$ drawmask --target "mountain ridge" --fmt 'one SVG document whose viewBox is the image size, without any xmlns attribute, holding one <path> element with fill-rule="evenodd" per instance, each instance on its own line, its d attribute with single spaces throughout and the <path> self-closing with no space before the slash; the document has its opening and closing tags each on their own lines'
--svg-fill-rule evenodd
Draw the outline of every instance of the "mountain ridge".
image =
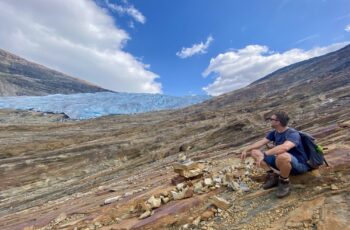
<svg viewBox="0 0 350 230">
<path fill-rule="evenodd" d="M 319 93 L 323 90 L 328 90 L 339 87 L 348 85 L 350 82 L 350 44 L 338 50 L 324 55 L 323 55 L 299 62 L 280 69 L 259 79 L 258 80 L 243 88 L 229 92 L 213 98 L 213 99 L 203 102 L 204 107 L 215 109 L 227 106 L 242 105 L 240 104 L 248 103 L 252 100 L 264 98 L 274 95 L 279 92 L 282 96 L 292 90 L 296 90 L 300 87 L 301 90 L 307 94 L 314 94 Z M 320 81 L 317 88 L 313 87 L 317 81 Z M 313 89 L 309 92 L 307 92 L 306 88 Z M 336 77 L 338 80 L 332 82 Z M 194 105 L 200 107 L 202 104 Z"/>
<path fill-rule="evenodd" d="M 88 82 L 68 75 L 36 63 L 27 60 L 17 55 L 11 53 L 0 48 L 0 96 L 40 96 L 52 94 L 62 94 L 85 93 L 103 92 L 107 91 L 112 92 L 112 91 L 105 89 Z"/>
</svg>

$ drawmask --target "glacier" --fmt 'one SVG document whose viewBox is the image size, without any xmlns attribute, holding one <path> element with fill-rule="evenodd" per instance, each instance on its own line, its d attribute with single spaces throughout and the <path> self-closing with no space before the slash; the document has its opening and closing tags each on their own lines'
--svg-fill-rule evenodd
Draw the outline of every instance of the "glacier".
<svg viewBox="0 0 350 230">
<path fill-rule="evenodd" d="M 158 94 L 133 93 L 98 92 L 100 93 L 84 93 L 64 95 L 58 94 L 43 96 L 22 96 L 0 97 L 0 108 L 27 110 L 31 110 L 43 112 L 64 113 L 72 119 L 89 119 L 112 114 L 132 114 L 171 109 L 183 108 L 194 104 L 202 102 L 211 98 L 212 97 L 204 95 L 194 96 L 183 96 L 181 97 Z"/>
</svg>

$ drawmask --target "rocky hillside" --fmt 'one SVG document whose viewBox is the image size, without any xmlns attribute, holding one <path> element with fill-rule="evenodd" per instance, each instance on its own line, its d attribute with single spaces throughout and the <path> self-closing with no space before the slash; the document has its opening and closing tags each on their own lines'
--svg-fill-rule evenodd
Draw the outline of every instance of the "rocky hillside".
<svg viewBox="0 0 350 230">
<path fill-rule="evenodd" d="M 31 62 L 5 51 L 0 48 L 0 96 L 14 96 L 31 95 L 35 96 L 53 94 L 63 94 L 86 93 L 108 91 L 104 89 L 87 82 L 78 79 L 59 72 Z"/>
<path fill-rule="evenodd" d="M 0 113 L 1 124 L 0 135 L 0 229 L 191 229 L 349 229 L 350 221 L 350 87 L 349 54 L 349 46 L 340 51 L 288 67 L 288 71 L 279 71 L 245 88 L 182 110 L 157 112 L 130 116 L 110 116 L 84 121 L 72 121 L 60 115 L 4 110 Z M 245 145 L 262 138 L 270 128 L 264 120 L 276 109 L 286 110 L 291 116 L 291 126 L 312 133 L 324 148 L 330 167 L 324 167 L 301 176 L 292 177 L 292 195 L 283 199 L 277 199 L 273 191 L 265 191 L 260 187 L 264 172 L 255 168 L 251 158 L 242 163 L 238 156 Z M 312 66 L 324 69 L 311 78 L 305 79 L 302 70 L 311 72 Z M 290 76 L 300 76 L 290 82 Z M 186 158 L 194 162 L 187 161 L 178 163 Z M 328 63 L 334 66 L 327 68 Z"/>
<path fill-rule="evenodd" d="M 260 79 L 246 87 L 220 96 L 204 105 L 203 108 L 207 109 L 209 107 L 217 108 L 249 103 L 252 100 L 264 98 L 268 98 L 271 96 L 277 96 L 284 97 L 290 94 L 293 94 L 295 100 L 301 100 L 310 95 L 321 95 L 328 91 L 347 85 L 350 81 L 350 45 L 349 45 L 337 51 L 318 57 L 317 57 L 288 66 L 278 70 Z M 279 104 L 283 103 L 282 99 Z M 262 106 L 266 106 L 264 103 Z"/>
</svg>

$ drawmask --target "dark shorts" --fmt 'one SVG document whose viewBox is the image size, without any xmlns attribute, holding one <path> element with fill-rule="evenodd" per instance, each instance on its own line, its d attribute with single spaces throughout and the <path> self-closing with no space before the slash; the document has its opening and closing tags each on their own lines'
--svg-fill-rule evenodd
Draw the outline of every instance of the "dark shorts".
<svg viewBox="0 0 350 230">
<path fill-rule="evenodd" d="M 302 174 L 310 170 L 310 166 L 306 164 L 299 162 L 297 158 L 294 156 L 290 154 L 291 156 L 291 163 L 292 167 L 291 174 L 294 175 Z M 264 160 L 267 164 L 275 169 L 279 170 L 276 165 L 276 156 L 274 155 L 269 155 L 271 156 L 266 156 L 265 155 Z"/>
</svg>

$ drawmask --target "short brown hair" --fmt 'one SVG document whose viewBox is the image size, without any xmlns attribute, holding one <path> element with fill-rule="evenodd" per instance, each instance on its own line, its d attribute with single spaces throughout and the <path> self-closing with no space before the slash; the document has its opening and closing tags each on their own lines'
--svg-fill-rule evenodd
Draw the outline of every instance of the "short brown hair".
<svg viewBox="0 0 350 230">
<path fill-rule="evenodd" d="M 279 122 L 280 122 L 282 126 L 286 127 L 289 121 L 289 117 L 285 111 L 278 111 L 274 113 L 273 113 L 276 117 Z"/>
</svg>

